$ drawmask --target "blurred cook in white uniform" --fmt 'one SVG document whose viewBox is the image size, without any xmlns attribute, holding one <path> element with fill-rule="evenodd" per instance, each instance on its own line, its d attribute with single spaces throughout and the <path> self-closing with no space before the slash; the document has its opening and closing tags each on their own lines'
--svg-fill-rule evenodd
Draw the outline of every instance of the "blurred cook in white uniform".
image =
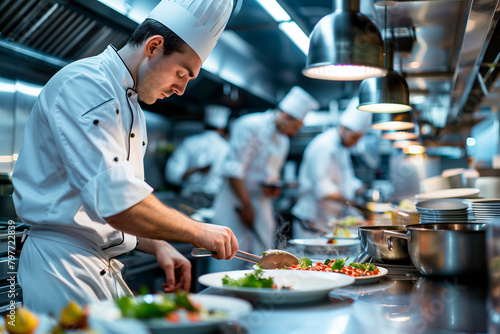
<svg viewBox="0 0 500 334">
<path fill-rule="evenodd" d="M 338 127 L 331 128 L 312 139 L 305 149 L 299 170 L 299 197 L 291 212 L 295 218 L 292 227 L 293 238 L 300 238 L 307 237 L 317 233 L 310 230 L 305 221 L 316 225 L 326 227 L 330 217 L 340 218 L 346 208 L 344 199 L 352 201 L 365 190 L 363 183 L 355 175 L 352 163 L 350 150 L 371 126 L 372 114 L 357 109 L 360 100 L 356 97 L 351 100 L 340 118 Z"/>
<path fill-rule="evenodd" d="M 229 144 L 226 138 L 226 129 L 231 111 L 228 107 L 217 105 L 210 105 L 205 108 L 205 131 L 185 138 L 175 150 L 167 162 L 165 170 L 165 176 L 168 181 L 182 188 L 181 195 L 190 198 L 197 207 L 210 207 L 214 197 L 222 187 L 223 179 L 220 172 L 222 163 L 229 149 Z"/>
<path fill-rule="evenodd" d="M 214 203 L 215 215 L 213 219 L 214 223 L 230 227 L 238 239 L 240 250 L 249 251 L 259 254 L 263 251 L 273 247 L 276 224 L 271 200 L 279 196 L 281 188 L 276 186 L 281 180 L 281 171 L 289 151 L 289 136 L 295 136 L 302 126 L 304 117 L 309 111 L 319 109 L 319 104 L 310 94 L 300 87 L 294 86 L 280 102 L 275 109 L 244 115 L 234 121 L 230 130 L 230 149 L 224 164 L 223 173 L 228 182 L 224 184 Z M 235 268 L 242 265 L 243 261 L 232 260 L 222 264 L 211 261 L 211 271 Z"/>
</svg>

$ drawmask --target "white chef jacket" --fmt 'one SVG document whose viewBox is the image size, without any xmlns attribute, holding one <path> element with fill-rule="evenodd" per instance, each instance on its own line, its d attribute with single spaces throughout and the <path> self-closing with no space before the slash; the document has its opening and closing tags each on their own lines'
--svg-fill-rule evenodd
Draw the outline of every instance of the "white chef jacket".
<svg viewBox="0 0 500 334">
<path fill-rule="evenodd" d="M 355 200 L 355 191 L 363 186 L 362 181 L 355 177 L 349 149 L 343 145 L 337 128 L 331 128 L 312 139 L 305 149 L 302 161 L 299 170 L 299 197 L 296 203 L 292 209 L 292 214 L 298 218 L 315 223 L 319 225 L 325 226 L 330 217 L 340 218 L 344 205 L 325 198 L 340 191 L 343 197 L 350 200 Z"/>
<path fill-rule="evenodd" d="M 264 112 L 248 114 L 237 119 L 233 122 L 230 133 L 230 148 L 223 165 L 223 175 L 228 178 L 244 179 L 245 185 L 250 195 L 250 199 L 255 212 L 254 230 L 250 230 L 240 219 L 236 209 L 241 207 L 241 203 L 232 190 L 228 182 L 224 184 L 220 192 L 216 197 L 214 203 L 214 223 L 227 226 L 231 228 L 238 240 L 240 250 L 255 252 L 259 254 L 273 246 L 276 224 L 271 200 L 262 193 L 261 184 L 267 182 L 275 182 L 280 180 L 281 170 L 288 154 L 289 148 L 289 137 L 277 131 L 274 110 Z M 210 262 L 209 271 L 216 271 L 234 269 L 243 261 L 219 261 L 215 260 Z"/>
<path fill-rule="evenodd" d="M 214 130 L 207 130 L 202 133 L 190 136 L 184 139 L 180 145 L 175 149 L 171 157 L 168 159 L 165 170 L 165 176 L 168 181 L 177 185 L 182 186 L 182 196 L 189 196 L 195 193 L 202 193 L 214 195 L 219 191 L 224 179 L 221 174 L 221 169 L 223 161 L 229 149 L 229 142 Z M 205 167 L 209 165 L 211 166 L 208 173 L 197 172 L 190 175 L 186 180 L 182 180 L 182 177 L 186 171 L 196 168 Z"/>
<path fill-rule="evenodd" d="M 106 223 L 104 218 L 122 212 L 146 198 L 153 190 L 144 180 L 143 158 L 146 148 L 147 138 L 144 114 L 139 106 L 132 76 L 114 48 L 110 46 L 98 56 L 77 61 L 60 70 L 47 84 L 41 92 L 25 127 L 23 143 L 13 174 L 14 200 L 17 213 L 22 221 L 33 226 L 21 255 L 19 277 L 23 290 L 25 304 L 35 310 L 40 308 L 37 300 L 32 300 L 30 290 L 43 290 L 45 283 L 47 290 L 47 300 L 60 307 L 67 297 L 81 302 L 112 297 L 118 292 L 91 292 L 87 287 L 99 278 L 103 263 L 109 263 L 110 258 L 133 249 L 136 245 L 136 238 L 115 229 Z M 74 277 L 74 263 L 89 262 L 82 257 L 96 256 L 95 267 L 89 266 L 85 271 L 89 277 Z M 57 296 L 49 296 L 51 283 L 60 285 L 60 301 Z M 43 245 L 52 245 L 57 255 L 56 259 Z M 69 250 L 80 244 L 80 254 L 72 255 Z M 27 260 L 31 255 L 42 260 L 38 262 Z M 74 284 L 82 284 L 81 292 L 74 288 Z M 43 298 L 43 292 L 37 291 L 38 299 Z M 33 266 L 27 268 L 28 261 Z"/>
</svg>

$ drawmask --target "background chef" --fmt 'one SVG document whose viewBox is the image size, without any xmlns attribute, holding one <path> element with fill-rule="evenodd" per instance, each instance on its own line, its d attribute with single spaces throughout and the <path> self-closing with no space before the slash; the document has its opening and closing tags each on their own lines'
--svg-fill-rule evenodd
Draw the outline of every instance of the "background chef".
<svg viewBox="0 0 500 334">
<path fill-rule="evenodd" d="M 226 138 L 226 128 L 231 111 L 228 107 L 217 105 L 210 105 L 205 108 L 205 131 L 185 138 L 175 150 L 167 162 L 165 170 L 165 176 L 168 181 L 181 187 L 181 195 L 190 199 L 196 207 L 211 207 L 213 199 L 220 189 L 223 181 L 220 170 L 223 160 L 229 149 L 229 144 Z"/>
<path fill-rule="evenodd" d="M 227 181 L 215 199 L 214 206 L 215 213 L 213 219 L 214 223 L 230 227 L 234 232 L 238 240 L 241 250 L 254 252 L 259 254 L 263 251 L 273 247 L 276 223 L 272 206 L 272 199 L 278 197 L 281 188 L 276 187 L 281 178 L 281 170 L 289 152 L 289 136 L 295 136 L 303 124 L 302 121 L 308 111 L 319 109 L 319 103 L 301 87 L 295 86 L 283 98 L 275 109 L 243 115 L 233 122 L 230 131 L 230 149 L 223 166 L 223 175 Z M 210 261 L 210 271 L 217 271 L 241 266 L 243 261 L 227 261 L 223 264 L 218 261 Z"/>
<path fill-rule="evenodd" d="M 111 46 L 99 55 L 72 63 L 57 73 L 42 90 L 27 122 L 23 144 L 13 175 L 14 199 L 17 212 L 22 221 L 32 226 L 20 257 L 18 278 L 23 291 L 23 304 L 34 312 L 57 313 L 71 300 L 81 304 L 119 297 L 127 290 L 120 273 L 121 264 L 112 258 L 136 248 L 156 255 L 159 265 L 165 270 L 167 283 L 164 290 L 188 289 L 191 281 L 189 261 L 163 240 L 186 242 L 215 251 L 217 258 L 228 259 L 233 257 L 239 247 L 234 235 L 227 227 L 199 223 L 164 205 L 152 193 L 153 189 L 144 181 L 143 157 L 147 144 L 145 119 L 138 100 L 150 105 L 157 100 L 175 94 L 182 95 L 188 82 L 197 76 L 204 61 L 215 45 L 227 22 L 232 9 L 232 0 L 172 0 L 160 2 L 136 31 L 124 47 L 118 51 Z"/>
<path fill-rule="evenodd" d="M 365 189 L 363 182 L 355 176 L 349 148 L 355 145 L 358 141 L 371 126 L 372 118 L 371 113 L 358 110 L 359 100 L 356 96 L 351 100 L 340 118 L 339 125 L 315 136 L 306 147 L 299 169 L 299 194 L 297 202 L 292 209 L 292 213 L 295 218 L 292 224 L 293 238 L 307 237 L 318 233 L 309 228 L 305 222 L 309 222 L 326 228 L 329 218 L 341 218 L 346 211 L 345 199 L 354 201 L 356 196 L 361 195 Z"/>
</svg>

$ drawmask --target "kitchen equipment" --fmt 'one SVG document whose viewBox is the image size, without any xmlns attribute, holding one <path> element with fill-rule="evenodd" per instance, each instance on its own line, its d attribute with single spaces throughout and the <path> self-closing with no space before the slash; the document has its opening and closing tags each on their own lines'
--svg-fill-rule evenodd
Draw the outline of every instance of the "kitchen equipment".
<svg viewBox="0 0 500 334">
<path fill-rule="evenodd" d="M 408 252 L 407 241 L 402 239 L 393 240 L 393 249 L 391 252 L 387 247 L 388 237 L 384 235 L 384 231 L 389 230 L 403 235 L 407 231 L 404 226 L 384 225 L 378 226 L 363 226 L 358 228 L 358 233 L 361 243 L 362 253 L 353 262 L 363 262 L 372 261 L 376 263 L 403 264 L 411 264 Z"/>
<path fill-rule="evenodd" d="M 356 282 L 354 278 L 345 274 L 308 271 L 284 270 L 264 270 L 263 277 L 272 277 L 274 283 L 279 287 L 286 286 L 292 289 L 279 289 L 247 287 L 224 286 L 221 279 L 227 276 L 232 279 L 238 279 L 243 277 L 247 274 L 254 273 L 254 270 L 240 270 L 234 271 L 219 272 L 203 275 L 198 278 L 198 282 L 203 285 L 220 289 L 227 293 L 252 301 L 265 302 L 265 305 L 273 304 L 276 305 L 287 305 L 291 303 L 298 303 L 300 304 L 324 299 L 326 302 L 329 292 L 333 289 L 350 285 Z"/>
<path fill-rule="evenodd" d="M 394 249 L 393 238 L 407 240 L 409 257 L 416 269 L 424 276 L 441 276 L 445 277 L 452 276 L 483 275 L 486 271 L 486 224 L 466 223 L 454 224 L 438 223 L 436 224 L 414 224 L 405 226 L 408 232 L 404 233 L 388 230 L 383 231 L 384 236 L 388 236 L 388 247 L 391 251 Z"/>
<path fill-rule="evenodd" d="M 268 250 L 263 252 L 262 256 L 252 254 L 242 251 L 238 250 L 235 257 L 240 259 L 259 264 L 263 269 L 271 269 L 288 267 L 299 263 L 299 259 L 294 255 L 288 252 L 281 250 Z M 215 254 L 214 252 L 201 248 L 193 248 L 191 255 L 195 257 L 207 257 Z"/>
</svg>

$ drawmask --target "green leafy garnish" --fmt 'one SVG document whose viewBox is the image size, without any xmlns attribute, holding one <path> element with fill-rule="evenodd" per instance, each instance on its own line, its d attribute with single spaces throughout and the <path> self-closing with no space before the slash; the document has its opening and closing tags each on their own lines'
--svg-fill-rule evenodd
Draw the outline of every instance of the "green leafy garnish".
<svg viewBox="0 0 500 334">
<path fill-rule="evenodd" d="M 260 263 L 256 263 L 255 266 L 259 269 L 263 269 L 261 264 Z"/>
<path fill-rule="evenodd" d="M 344 265 L 348 258 L 344 259 L 337 259 L 333 260 L 333 264 L 331 266 L 332 271 L 335 270 L 341 270 L 344 266 Z"/>
<path fill-rule="evenodd" d="M 307 268 L 312 266 L 312 260 L 306 257 L 302 257 L 299 261 L 299 266 L 302 268 Z"/>
<path fill-rule="evenodd" d="M 327 258 L 324 262 L 324 265 L 328 265 L 332 260 L 328 259 Z"/>
<path fill-rule="evenodd" d="M 377 268 L 374 264 L 370 263 L 356 263 L 352 262 L 348 264 L 350 265 L 348 266 L 362 270 L 364 270 L 373 271 L 377 269 Z"/>
<path fill-rule="evenodd" d="M 190 311 L 199 311 L 191 302 L 188 297 L 189 293 L 185 291 L 178 291 L 180 292 L 166 294 L 162 293 L 158 296 L 149 295 L 139 298 L 124 296 L 114 301 L 120 310 L 123 317 L 142 319 L 160 318 L 165 316 L 167 314 L 181 308 Z"/>
<path fill-rule="evenodd" d="M 251 273 L 246 273 L 243 278 L 233 279 L 226 275 L 222 278 L 222 283 L 224 286 L 241 287 L 266 288 L 273 288 L 274 281 L 272 277 L 266 278 L 262 277 L 264 271 L 258 269 Z"/>
</svg>

